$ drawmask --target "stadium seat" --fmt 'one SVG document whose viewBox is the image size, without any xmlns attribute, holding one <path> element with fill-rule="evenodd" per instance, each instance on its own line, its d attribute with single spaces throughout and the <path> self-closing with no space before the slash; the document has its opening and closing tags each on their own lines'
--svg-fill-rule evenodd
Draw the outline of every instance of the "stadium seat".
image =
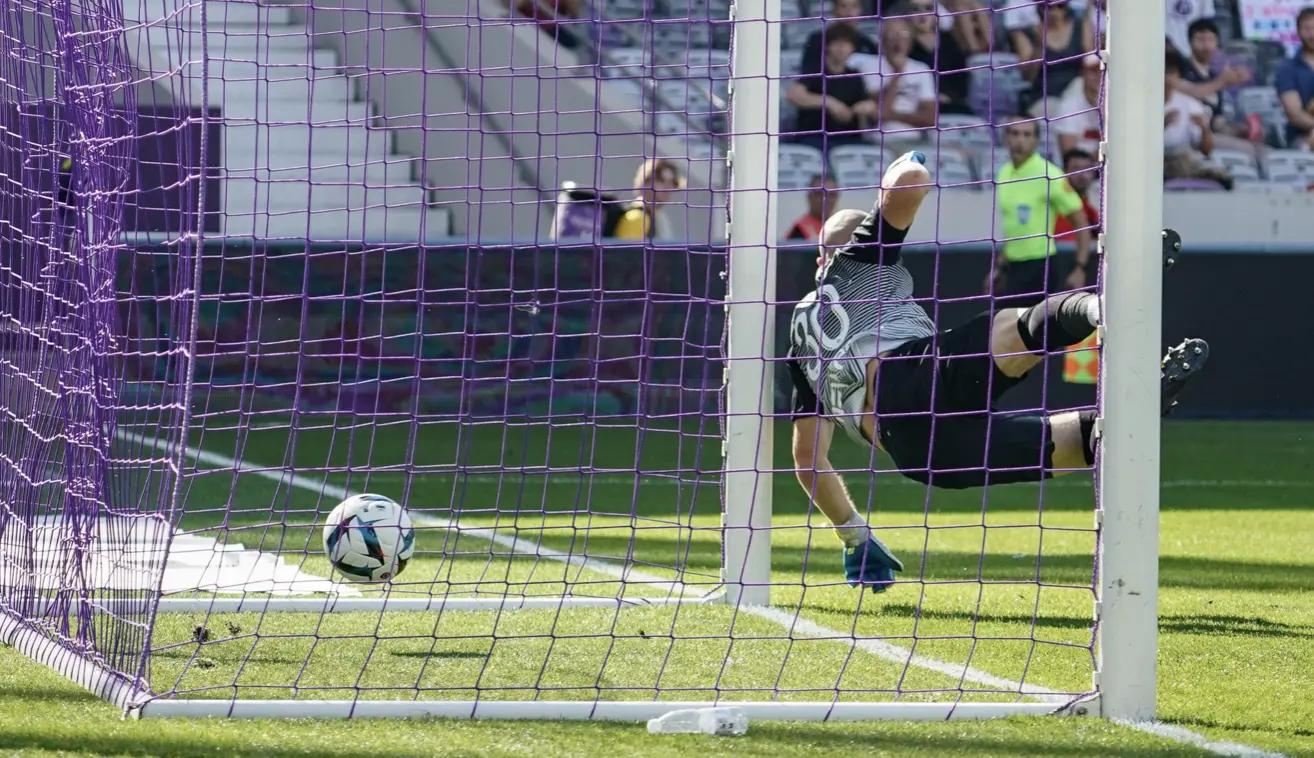
<svg viewBox="0 0 1314 758">
<path fill-rule="evenodd" d="M 992 178 L 1008 156 L 1007 150 L 1002 147 L 976 145 L 970 148 L 969 156 L 977 176 L 984 178 Z"/>
<path fill-rule="evenodd" d="M 974 181 L 974 174 L 967 154 L 956 148 L 945 146 L 938 149 L 933 147 L 922 150 L 927 157 L 927 164 L 937 185 L 943 187 L 963 185 Z"/>
<path fill-rule="evenodd" d="M 1165 181 L 1164 188 L 1166 192 L 1213 192 L 1223 190 L 1222 184 L 1207 179 L 1187 178 L 1179 178 Z"/>
<path fill-rule="evenodd" d="M 649 76 L 647 56 L 641 48 L 618 47 L 603 50 L 600 57 L 599 70 L 605 78 L 639 78 Z"/>
<path fill-rule="evenodd" d="M 653 4 L 650 0 L 603 0 L 596 5 L 601 9 L 602 17 L 606 20 L 637 20 L 650 17 Z"/>
<path fill-rule="evenodd" d="M 711 29 L 709 24 L 705 23 L 664 22 L 651 24 L 650 29 L 653 51 L 657 53 L 664 54 L 666 58 L 683 60 L 690 48 L 711 48 Z"/>
<path fill-rule="evenodd" d="M 1270 183 L 1299 187 L 1308 187 L 1314 184 L 1314 153 L 1292 150 L 1275 150 L 1268 153 L 1265 159 L 1265 172 Z"/>
<path fill-rule="evenodd" d="M 813 176 L 824 173 L 825 165 L 824 159 L 820 151 L 808 145 L 792 144 L 787 143 L 779 145 L 778 160 L 778 189 L 795 189 L 807 187 Z"/>
<path fill-rule="evenodd" d="M 1215 149 L 1210 157 L 1209 162 L 1225 169 L 1235 178 L 1239 180 L 1259 180 L 1259 169 L 1252 154 L 1242 150 L 1226 149 Z"/>
<path fill-rule="evenodd" d="M 1017 111 L 1019 94 L 1029 86 L 1022 76 L 1017 55 L 997 52 L 976 54 L 969 57 L 967 64 L 970 71 L 971 88 L 969 94 L 969 103 L 976 114 L 992 122 L 998 122 Z"/>
<path fill-rule="evenodd" d="M 976 151 L 984 148 L 987 152 L 993 145 L 992 130 L 990 124 L 977 116 L 960 114 L 941 114 L 938 123 L 939 131 L 937 136 L 941 144 L 947 146 L 951 145 Z"/>
<path fill-rule="evenodd" d="M 724 50 L 710 49 L 690 49 L 685 58 L 687 76 L 700 87 L 708 90 L 723 100 L 728 97 L 730 78 L 730 53 Z"/>
<path fill-rule="evenodd" d="M 1277 96 L 1276 91 L 1272 86 L 1254 86 L 1241 88 L 1237 94 L 1237 102 L 1242 113 L 1259 115 L 1266 127 L 1266 131 L 1280 135 L 1284 133 L 1285 120 L 1285 113 Z"/>
<path fill-rule="evenodd" d="M 835 172 L 836 181 L 841 188 L 873 187 L 878 185 L 884 169 L 885 159 L 885 151 L 875 145 L 847 145 L 831 149 L 829 158 Z"/>
</svg>

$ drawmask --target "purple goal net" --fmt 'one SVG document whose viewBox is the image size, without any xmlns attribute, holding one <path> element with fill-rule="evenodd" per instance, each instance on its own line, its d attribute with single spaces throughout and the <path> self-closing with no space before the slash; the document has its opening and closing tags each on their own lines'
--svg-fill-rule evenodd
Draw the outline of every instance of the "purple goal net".
<svg viewBox="0 0 1314 758">
<path fill-rule="evenodd" d="M 1104 4 L 917 0 L 605 0 L 14 0 L 0 10 L 0 638 L 139 714 L 311 716 L 408 715 L 645 718 L 679 703 L 747 702 L 761 715 L 792 718 L 935 717 L 1057 711 L 1092 695 L 1096 629 L 1092 465 L 1055 466 L 1040 438 L 1031 459 L 1003 468 L 985 454 L 946 467 L 931 451 L 964 429 L 961 409 L 879 410 L 875 423 L 925 421 L 929 457 L 920 467 L 835 433 L 828 457 L 857 513 L 905 563 L 892 585 L 876 595 L 847 585 L 842 545 L 796 461 L 791 336 L 794 303 L 818 296 L 817 237 L 831 212 L 873 209 L 887 165 L 909 150 L 923 153 L 934 184 L 906 238 L 898 273 L 914 284 L 900 303 L 919 307 L 940 332 L 1070 289 L 1099 290 L 1091 243 L 1100 226 Z M 977 421 L 971 451 L 1008 443 L 1000 419 L 1053 417 L 1096 408 L 1099 346 L 1092 340 L 1041 362 Z M 365 561 L 395 559 L 365 526 L 342 526 L 327 548 L 323 530 L 337 504 L 366 492 L 400 503 L 414 527 L 413 547 L 388 582 L 352 582 L 336 542 L 351 534 Z M 872 360 L 860 347 L 824 359 Z"/>
</svg>

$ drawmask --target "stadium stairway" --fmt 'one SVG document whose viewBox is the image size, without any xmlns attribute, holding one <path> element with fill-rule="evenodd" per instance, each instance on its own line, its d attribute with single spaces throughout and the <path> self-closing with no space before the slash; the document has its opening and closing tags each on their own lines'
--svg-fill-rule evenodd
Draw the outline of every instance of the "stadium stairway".
<svg viewBox="0 0 1314 758">
<path fill-rule="evenodd" d="M 280 238 L 343 241 L 405 241 L 450 235 L 449 213 L 431 206 L 429 190 L 415 179 L 416 158 L 396 151 L 393 131 L 376 126 L 373 103 L 359 98 L 356 85 L 340 65 L 339 52 L 311 44 L 317 39 L 288 6 L 221 0 L 127 0 L 125 11 L 132 62 L 153 80 L 156 92 L 179 104 L 217 109 L 221 120 L 222 234 L 227 237 Z"/>
</svg>

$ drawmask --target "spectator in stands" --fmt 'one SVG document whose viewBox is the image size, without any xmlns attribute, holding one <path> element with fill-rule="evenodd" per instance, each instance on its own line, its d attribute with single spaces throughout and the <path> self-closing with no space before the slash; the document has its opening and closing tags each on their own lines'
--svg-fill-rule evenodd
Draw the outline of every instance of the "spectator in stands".
<svg viewBox="0 0 1314 758">
<path fill-rule="evenodd" d="M 1055 291 L 1085 287 L 1087 280 L 1086 268 L 1090 260 L 1092 237 L 1082 201 L 1059 169 L 1037 152 L 1039 137 L 1037 121 L 1015 115 L 1005 129 L 1005 138 L 1010 159 L 997 173 L 996 204 L 1002 216 L 1004 241 L 986 283 L 986 292 L 1008 296 L 1008 304 L 1020 306 L 1038 303 Z M 1051 258 L 1056 251 L 1053 233 L 1057 216 L 1066 216 L 1076 233 L 1076 262 L 1060 286 L 1058 282 L 1058 267 Z"/>
<path fill-rule="evenodd" d="M 1084 50 L 1093 51 L 1104 49 L 1108 27 L 1106 6 L 1108 0 L 1091 0 L 1091 4 L 1086 10 L 1086 14 L 1083 23 L 1083 40 Z"/>
<path fill-rule="evenodd" d="M 882 21 L 880 35 L 882 54 L 877 56 L 858 54 L 852 55 L 849 60 L 850 65 L 863 73 L 867 90 L 876 102 L 875 122 L 884 130 L 933 127 L 937 122 L 938 99 L 936 91 L 936 75 L 924 64 L 910 57 L 913 44 L 913 30 L 908 18 L 890 16 Z"/>
<path fill-rule="evenodd" d="M 1063 157 L 1063 169 L 1069 185 L 1080 198 L 1088 223 L 1097 228 L 1101 220 L 1099 211 L 1089 198 L 1090 191 L 1098 176 L 1098 169 L 1094 155 L 1080 149 L 1074 149 L 1066 152 Z M 1057 241 L 1071 241 L 1076 239 L 1076 230 L 1069 216 L 1059 215 L 1055 220 L 1054 233 Z"/>
<path fill-rule="evenodd" d="M 1035 58 L 1034 51 L 1040 19 L 1034 3 L 1027 0 L 1006 0 L 1005 6 L 996 11 L 996 16 L 1000 18 L 1010 47 L 1020 60 L 1031 60 Z"/>
<path fill-rule="evenodd" d="M 633 185 L 637 196 L 628 206 L 616 226 L 614 236 L 619 239 L 638 241 L 671 237 L 660 212 L 663 205 L 671 201 L 671 193 L 683 187 L 684 183 L 679 171 L 674 163 L 665 159 L 652 158 L 642 162 L 636 172 Z"/>
<path fill-rule="evenodd" d="M 1184 65 L 1183 57 L 1170 46 L 1166 49 L 1165 64 L 1164 154 L 1164 179 L 1203 179 L 1217 181 L 1230 190 L 1232 182 L 1226 172 L 1214 166 L 1207 165 L 1204 160 L 1213 150 L 1213 133 L 1209 123 L 1209 113 L 1204 104 L 1178 90 Z"/>
<path fill-rule="evenodd" d="M 1002 0 L 1008 5 L 999 11 L 1009 46 L 1023 61 L 1039 59 L 1036 49 L 1045 32 L 1041 14 L 1043 10 L 1043 0 Z M 1057 0 L 1065 5 L 1071 17 L 1077 21 L 1081 37 L 1081 50 L 1089 52 L 1103 48 L 1104 35 L 1107 31 L 1106 0 Z"/>
<path fill-rule="evenodd" d="M 985 7 L 986 0 L 939 0 L 939 5 L 945 15 L 941 15 L 941 31 L 951 31 L 955 35 L 960 46 L 968 55 L 990 51 L 993 46 L 993 30 L 991 24 L 992 16 Z"/>
<path fill-rule="evenodd" d="M 1192 22 L 1189 28 L 1190 54 L 1183 62 L 1182 76 L 1178 84 L 1180 91 L 1202 102 L 1210 110 L 1210 127 L 1214 133 L 1215 146 L 1256 152 L 1264 136 L 1262 120 L 1256 115 L 1247 123 L 1230 123 L 1223 113 L 1223 91 L 1251 81 L 1253 73 L 1245 68 L 1226 64 L 1219 55 L 1220 37 L 1218 26 L 1213 20 L 1205 18 Z"/>
<path fill-rule="evenodd" d="M 1276 75 L 1277 91 L 1288 120 L 1286 137 L 1288 145 L 1314 151 L 1314 5 L 1301 10 L 1297 17 L 1297 28 L 1302 45 L 1293 57 L 1283 62 Z"/>
<path fill-rule="evenodd" d="M 1080 77 L 1071 83 L 1060 99 L 1053 115 L 1055 119 L 1053 126 L 1057 133 L 1059 153 L 1064 154 L 1071 150 L 1079 148 L 1093 155 L 1098 152 L 1102 131 L 1102 114 L 1100 110 L 1100 92 L 1102 84 L 1102 73 L 1100 59 L 1097 55 L 1088 55 L 1083 59 Z"/>
<path fill-rule="evenodd" d="M 825 54 L 825 41 L 829 40 L 828 33 L 831 27 L 828 26 L 811 34 L 806 41 L 799 65 L 799 74 L 813 74 L 822 71 Z M 864 15 L 862 0 L 833 0 L 829 19 L 850 20 Z M 878 47 L 870 37 L 853 27 L 855 33 L 854 40 L 855 52 L 875 55 Z"/>
<path fill-rule="evenodd" d="M 939 112 L 965 114 L 973 113 L 967 101 L 970 84 L 970 73 L 967 69 L 967 56 L 970 49 L 963 44 L 970 32 L 969 23 L 954 17 L 948 30 L 941 28 L 934 0 L 903 0 L 886 7 L 886 16 L 908 15 L 913 30 L 913 44 L 910 57 L 939 73 Z"/>
<path fill-rule="evenodd" d="M 845 22 L 833 22 L 826 28 L 826 50 L 822 73 L 801 77 L 792 84 L 786 94 L 787 100 L 798 109 L 796 142 L 813 145 L 824 152 L 830 147 L 862 141 L 861 129 L 869 125 L 876 114 L 876 105 L 869 95 L 863 79 L 847 62 L 855 55 L 858 33 L 853 26 Z"/>
<path fill-rule="evenodd" d="M 1190 53 L 1189 35 L 1189 25 L 1199 19 L 1217 17 L 1215 0 L 1167 0 L 1166 37 L 1171 44 L 1183 57 Z"/>
<path fill-rule="evenodd" d="M 1043 24 L 1036 29 L 1036 46 L 1031 49 L 1029 56 L 1021 59 L 1035 62 L 1022 68 L 1024 77 L 1031 81 L 1031 89 L 1024 94 L 1025 104 L 1035 116 L 1046 115 L 1080 72 L 1083 54 L 1093 50 L 1084 46 L 1080 22 L 1066 2 L 1059 2 L 1043 7 Z"/>
<path fill-rule="evenodd" d="M 835 179 L 818 174 L 812 177 L 807 197 L 808 209 L 791 227 L 787 235 L 787 240 L 804 240 L 816 243 L 819 239 L 822 228 L 830 213 L 830 209 L 837 205 L 839 195 L 838 186 Z"/>
</svg>

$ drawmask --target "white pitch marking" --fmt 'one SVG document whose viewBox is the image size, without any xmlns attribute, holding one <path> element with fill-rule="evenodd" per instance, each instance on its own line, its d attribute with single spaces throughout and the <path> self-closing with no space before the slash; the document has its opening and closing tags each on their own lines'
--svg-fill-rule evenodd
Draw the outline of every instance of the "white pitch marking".
<svg viewBox="0 0 1314 758">
<path fill-rule="evenodd" d="M 1218 755 L 1242 758 L 1285 758 L 1284 754 L 1267 751 L 1247 745 L 1223 741 L 1213 741 L 1206 736 L 1182 727 L 1157 721 L 1143 722 L 1115 719 L 1114 723 L 1139 731 L 1174 741 L 1195 746 Z"/>
<path fill-rule="evenodd" d="M 506 548 L 515 554 L 536 556 L 560 561 L 596 572 L 671 593 L 701 597 L 706 594 L 688 588 L 681 582 L 669 581 L 657 576 L 597 559 L 569 554 L 548 548 L 532 540 L 497 534 L 495 529 L 464 527 L 452 521 L 412 512 L 412 521 L 422 526 L 438 527 L 477 537 Z M 230 469 L 325 495 L 333 499 L 344 500 L 355 494 L 348 489 L 281 469 L 253 465 L 222 454 L 187 446 L 185 451 L 192 459 L 219 469 Z M 121 430 L 118 435 L 133 442 L 148 444 L 158 450 L 167 451 L 168 443 Z"/>
<path fill-rule="evenodd" d="M 770 621 L 808 638 L 827 640 L 861 650 L 894 663 L 910 665 L 944 675 L 956 680 L 994 687 L 1004 691 L 1013 692 L 1046 702 L 1065 703 L 1073 698 L 1052 690 L 999 677 L 977 669 L 915 654 L 909 649 L 874 638 L 861 638 L 826 627 L 806 619 L 798 614 L 791 614 L 779 608 L 767 606 L 741 606 L 740 610 Z"/>
<path fill-rule="evenodd" d="M 911 650 L 877 639 L 861 639 L 773 607 L 741 606 L 740 610 L 815 639 L 827 639 L 893 662 L 914 666 L 964 681 L 995 687 L 1044 701 L 1065 701 L 1066 697 L 1051 690 L 996 676 L 983 671 L 915 654 Z M 1216 754 L 1241 758 L 1285 758 L 1282 754 L 1269 752 L 1237 743 L 1211 741 L 1205 736 L 1184 728 L 1160 722 L 1135 722 L 1119 720 L 1120 725 L 1184 744 L 1190 744 Z M 272 480 L 342 499 L 350 496 L 349 490 L 285 471 L 278 471 L 249 465 L 232 458 L 188 446 L 185 450 L 195 460 L 254 474 Z M 642 581 L 645 575 L 616 565 L 573 556 L 546 548 L 531 540 L 493 534 L 481 536 L 514 551 L 535 549 L 531 554 L 558 561 L 570 559 L 586 563 L 591 570 L 623 579 L 629 577 Z M 158 449 L 166 449 L 163 443 L 120 431 L 121 436 L 150 444 Z M 492 530 L 473 529 L 469 532 L 487 532 Z"/>
<path fill-rule="evenodd" d="M 701 598 L 704 594 L 688 588 L 682 582 L 665 580 L 657 576 L 599 559 L 562 552 L 544 546 L 531 539 L 496 534 L 495 528 L 477 527 L 464 527 L 453 521 L 425 515 L 412 513 L 412 521 L 418 525 L 438 527 L 456 531 L 460 534 L 474 536 L 507 548 L 514 554 L 546 558 L 602 574 L 615 577 L 627 582 L 641 583 L 645 586 L 680 595 L 688 594 Z"/>
</svg>

